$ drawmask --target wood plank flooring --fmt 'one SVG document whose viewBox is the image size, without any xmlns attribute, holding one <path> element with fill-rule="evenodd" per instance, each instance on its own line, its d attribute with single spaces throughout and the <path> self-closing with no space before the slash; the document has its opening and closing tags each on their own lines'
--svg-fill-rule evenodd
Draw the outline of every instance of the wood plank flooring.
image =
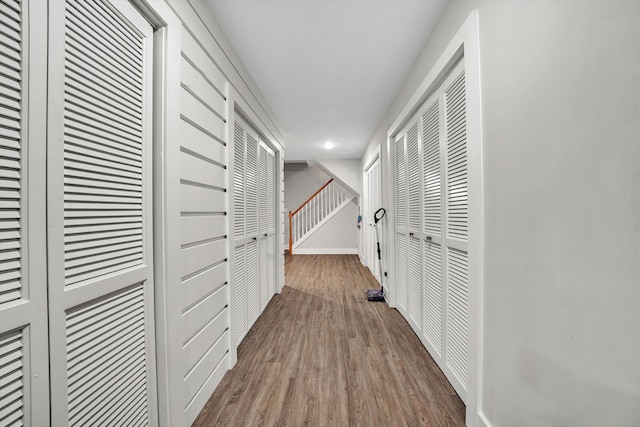
<svg viewBox="0 0 640 427">
<path fill-rule="evenodd" d="M 195 421 L 193 426 L 464 426 L 464 405 L 410 327 L 398 312 L 383 303 L 366 302 L 363 291 L 374 286 L 375 280 L 355 255 L 286 255 L 285 286 L 282 293 L 274 297 L 238 349 L 238 363 L 225 376 Z"/>
</svg>

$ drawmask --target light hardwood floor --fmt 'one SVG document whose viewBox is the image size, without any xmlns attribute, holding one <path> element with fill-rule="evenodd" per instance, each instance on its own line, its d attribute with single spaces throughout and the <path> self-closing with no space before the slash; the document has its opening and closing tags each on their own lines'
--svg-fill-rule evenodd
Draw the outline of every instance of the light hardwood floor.
<svg viewBox="0 0 640 427">
<path fill-rule="evenodd" d="M 286 255 L 285 286 L 282 293 L 274 297 L 239 347 L 237 365 L 227 373 L 196 420 L 193 426 L 464 426 L 464 405 L 402 316 L 384 303 L 366 302 L 363 291 L 374 286 L 376 280 L 354 255 Z"/>
</svg>

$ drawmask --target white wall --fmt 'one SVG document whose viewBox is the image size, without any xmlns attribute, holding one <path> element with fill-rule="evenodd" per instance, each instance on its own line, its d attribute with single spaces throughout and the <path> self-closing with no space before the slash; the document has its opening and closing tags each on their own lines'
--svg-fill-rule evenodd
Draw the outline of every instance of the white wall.
<svg viewBox="0 0 640 427">
<path fill-rule="evenodd" d="M 361 163 L 359 159 L 335 159 L 327 160 L 320 159 L 318 160 L 310 161 L 308 162 L 310 166 L 317 166 L 340 183 L 354 194 L 361 195 L 362 191 L 362 176 Z"/>
<path fill-rule="evenodd" d="M 325 223 L 322 227 L 303 242 L 294 251 L 295 254 L 308 253 L 324 253 L 353 254 L 357 254 L 357 239 L 358 235 L 357 222 L 357 205 L 355 199 Z"/>
<path fill-rule="evenodd" d="M 483 110 L 484 226 L 484 325 L 481 403 L 485 423 L 495 426 L 640 425 L 640 262 L 640 190 L 640 48 L 640 1 L 450 1 L 398 96 L 366 149 L 364 160 L 386 139 L 386 131 L 471 11 L 478 9 Z"/>
<path fill-rule="evenodd" d="M 357 247 L 357 206 L 355 201 L 348 205 L 327 222 L 323 227 L 312 235 L 300 245 L 301 251 L 294 251 L 294 253 L 307 252 L 319 253 L 316 249 L 337 251 L 337 253 L 356 253 Z M 285 163 L 284 174 L 284 198 L 287 211 L 294 211 L 332 177 L 317 167 L 310 167 L 305 163 Z M 285 235 L 288 242 L 288 223 L 285 227 Z"/>
</svg>

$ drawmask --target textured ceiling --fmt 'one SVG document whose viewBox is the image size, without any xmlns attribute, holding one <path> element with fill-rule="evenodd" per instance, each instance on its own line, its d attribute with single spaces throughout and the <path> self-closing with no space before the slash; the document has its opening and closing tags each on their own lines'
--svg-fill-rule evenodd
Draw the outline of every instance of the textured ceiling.
<svg viewBox="0 0 640 427">
<path fill-rule="evenodd" d="M 416 57 L 424 45 L 447 0 L 205 0 L 215 18 L 271 107 L 285 137 L 285 157 L 287 161 L 333 158 L 359 158 L 400 88 Z M 323 148 L 325 141 L 333 141 L 334 147 L 331 151 Z"/>
</svg>

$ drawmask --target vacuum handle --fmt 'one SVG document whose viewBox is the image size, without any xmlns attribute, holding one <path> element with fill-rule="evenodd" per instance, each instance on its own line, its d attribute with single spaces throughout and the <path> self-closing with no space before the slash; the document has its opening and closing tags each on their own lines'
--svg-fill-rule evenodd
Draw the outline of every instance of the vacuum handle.
<svg viewBox="0 0 640 427">
<path fill-rule="evenodd" d="M 374 217 L 375 223 L 376 224 L 384 217 L 386 212 L 384 208 L 380 208 L 374 213 Z"/>
</svg>

